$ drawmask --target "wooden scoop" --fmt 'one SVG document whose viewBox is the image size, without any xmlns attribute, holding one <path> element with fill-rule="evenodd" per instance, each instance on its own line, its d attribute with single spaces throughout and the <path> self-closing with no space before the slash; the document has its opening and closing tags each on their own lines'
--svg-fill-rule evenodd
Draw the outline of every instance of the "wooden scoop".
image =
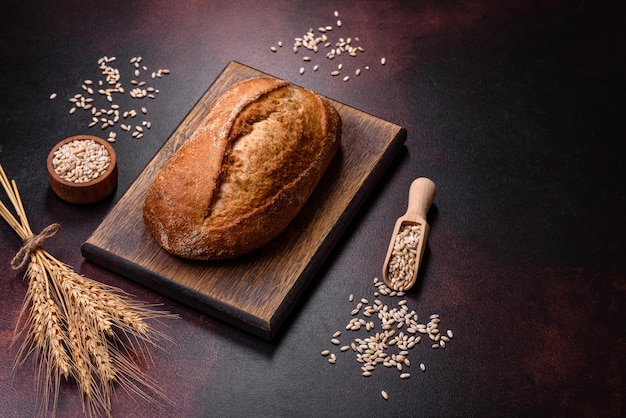
<svg viewBox="0 0 626 418">
<path fill-rule="evenodd" d="M 410 186 L 407 212 L 396 221 L 383 267 L 382 276 L 387 286 L 394 290 L 405 291 L 411 288 L 415 283 L 428 237 L 429 227 L 426 221 L 426 216 L 436 194 L 436 186 L 430 179 L 422 177 L 414 180 Z M 400 243 L 396 238 L 401 235 Z M 398 251 L 393 251 L 396 246 Z"/>
</svg>

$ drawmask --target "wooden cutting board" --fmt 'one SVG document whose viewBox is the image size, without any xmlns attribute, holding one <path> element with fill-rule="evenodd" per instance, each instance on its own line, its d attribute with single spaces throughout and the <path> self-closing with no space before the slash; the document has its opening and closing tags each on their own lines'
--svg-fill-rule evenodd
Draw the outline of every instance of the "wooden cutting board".
<svg viewBox="0 0 626 418">
<path fill-rule="evenodd" d="M 234 260 L 214 262 L 185 260 L 169 255 L 156 243 L 145 229 L 142 219 L 142 207 L 145 195 L 158 171 L 190 136 L 212 104 L 227 88 L 238 81 L 265 74 L 236 62 L 231 62 L 227 66 L 89 238 L 81 247 L 82 255 L 89 260 L 201 311 L 214 316 L 269 340 L 275 335 L 311 280 L 320 280 L 316 272 L 358 209 L 406 139 L 406 129 L 337 102 L 333 102 L 342 118 L 343 130 L 341 149 L 302 210 L 281 236 L 262 249 Z"/>
</svg>

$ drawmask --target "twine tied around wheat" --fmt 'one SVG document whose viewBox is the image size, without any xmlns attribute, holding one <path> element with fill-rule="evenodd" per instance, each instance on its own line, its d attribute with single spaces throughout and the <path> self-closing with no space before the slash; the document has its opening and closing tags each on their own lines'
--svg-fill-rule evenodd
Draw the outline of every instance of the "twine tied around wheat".
<svg viewBox="0 0 626 418">
<path fill-rule="evenodd" d="M 48 226 L 37 235 L 30 235 L 24 240 L 23 245 L 16 254 L 11 263 L 12 270 L 18 270 L 24 267 L 29 260 L 32 253 L 38 248 L 43 248 L 42 244 L 45 240 L 54 236 L 60 231 L 60 226 L 57 222 Z"/>
</svg>

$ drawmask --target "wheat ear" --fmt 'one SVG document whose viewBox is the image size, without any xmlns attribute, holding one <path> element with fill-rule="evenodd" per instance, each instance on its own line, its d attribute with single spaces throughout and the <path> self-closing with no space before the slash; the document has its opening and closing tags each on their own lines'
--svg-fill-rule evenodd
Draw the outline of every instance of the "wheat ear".
<svg viewBox="0 0 626 418">
<path fill-rule="evenodd" d="M 156 346 L 156 339 L 166 337 L 147 324 L 149 319 L 175 318 L 173 314 L 155 309 L 151 306 L 134 300 L 120 289 L 100 283 L 76 273 L 73 268 L 59 261 L 42 248 L 43 241 L 55 235 L 60 229 L 58 224 L 50 225 L 37 235 L 33 234 L 25 213 L 16 183 L 9 180 L 0 164 L 0 181 L 13 208 L 15 216 L 0 199 L 0 215 L 16 232 L 25 243 L 11 263 L 13 269 L 18 270 L 26 266 L 27 290 L 14 333 L 14 342 L 21 340 L 14 368 L 24 364 L 31 354 L 38 366 L 35 382 L 38 415 L 56 414 L 61 379 L 74 379 L 80 389 L 84 412 L 89 417 L 103 414 L 111 417 L 111 397 L 115 386 L 158 405 L 169 401 L 153 380 L 141 370 L 136 358 L 149 359 L 150 348 Z"/>
</svg>

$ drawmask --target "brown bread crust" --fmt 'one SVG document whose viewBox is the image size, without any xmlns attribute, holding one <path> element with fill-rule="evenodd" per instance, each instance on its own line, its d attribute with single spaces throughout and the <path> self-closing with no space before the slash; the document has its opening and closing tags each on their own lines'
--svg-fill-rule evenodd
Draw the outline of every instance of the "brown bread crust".
<svg viewBox="0 0 626 418">
<path fill-rule="evenodd" d="M 148 230 L 160 245 L 171 254 L 190 259 L 213 260 L 237 257 L 259 248 L 278 236 L 298 213 L 317 184 L 339 147 L 341 134 L 341 120 L 336 110 L 328 100 L 310 91 L 280 80 L 268 78 L 255 78 L 236 83 L 218 99 L 194 134 L 159 172 L 146 197 L 143 209 L 143 219 Z"/>
</svg>

